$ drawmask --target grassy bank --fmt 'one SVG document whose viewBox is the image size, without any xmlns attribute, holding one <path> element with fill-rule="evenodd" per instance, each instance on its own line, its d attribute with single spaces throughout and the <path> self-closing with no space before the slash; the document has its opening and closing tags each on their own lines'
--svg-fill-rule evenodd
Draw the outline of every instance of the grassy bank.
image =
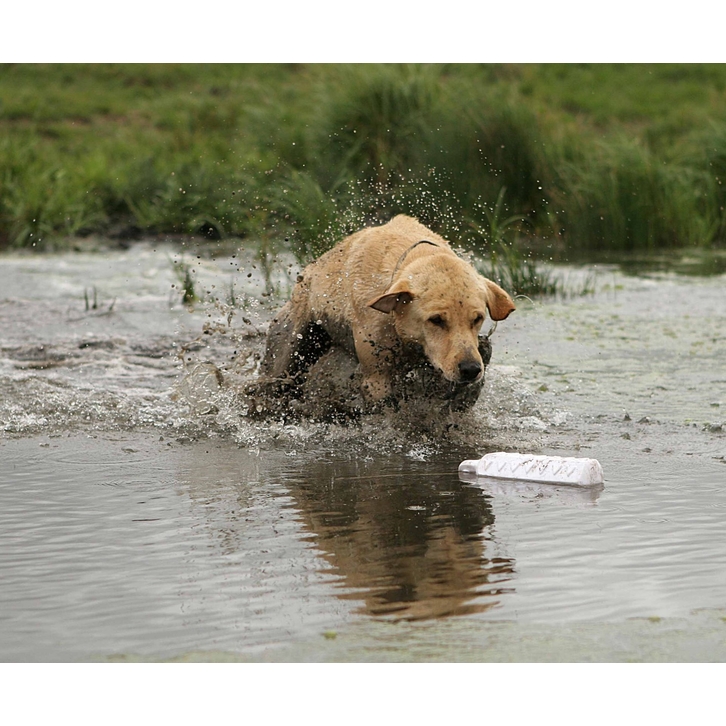
<svg viewBox="0 0 726 726">
<path fill-rule="evenodd" d="M 404 211 L 485 255 L 497 254 L 502 242 L 519 239 L 541 256 L 585 250 L 650 250 L 674 246 L 722 244 L 726 236 L 726 66 L 266 66 L 45 66 L 0 66 L 0 246 L 46 246 L 70 235 L 97 233 L 121 238 L 150 233 L 198 234 L 209 238 L 240 237 L 271 251 L 287 247 L 305 262 L 350 230 Z"/>
</svg>

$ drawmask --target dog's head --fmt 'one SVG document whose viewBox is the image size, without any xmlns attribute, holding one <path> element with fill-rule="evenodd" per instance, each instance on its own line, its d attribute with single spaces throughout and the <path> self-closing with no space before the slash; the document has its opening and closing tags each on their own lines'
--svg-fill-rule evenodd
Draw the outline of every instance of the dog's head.
<svg viewBox="0 0 726 726">
<path fill-rule="evenodd" d="M 453 255 L 433 255 L 417 260 L 399 272 L 386 292 L 368 303 L 371 307 L 383 313 L 392 314 L 397 334 L 403 342 L 414 342 L 421 345 L 429 361 L 447 380 L 458 383 L 472 383 L 480 380 L 485 368 L 478 350 L 478 334 L 488 312 L 493 321 L 504 320 L 515 308 L 512 298 L 499 286 L 480 275 L 467 263 Z"/>
</svg>

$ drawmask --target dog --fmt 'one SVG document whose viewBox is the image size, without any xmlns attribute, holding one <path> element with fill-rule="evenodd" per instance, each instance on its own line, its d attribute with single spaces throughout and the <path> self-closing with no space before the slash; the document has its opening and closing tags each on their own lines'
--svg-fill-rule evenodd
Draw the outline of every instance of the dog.
<svg viewBox="0 0 726 726">
<path fill-rule="evenodd" d="M 289 300 L 271 323 L 260 373 L 269 380 L 295 380 L 333 346 L 354 355 L 360 365 L 360 385 L 364 400 L 371 405 L 384 405 L 393 398 L 393 382 L 403 349 L 420 348 L 426 360 L 444 380 L 455 386 L 469 386 L 482 380 L 487 361 L 482 360 L 479 332 L 488 313 L 492 321 L 502 321 L 516 309 L 512 299 L 499 285 L 484 277 L 452 250 L 448 242 L 410 216 L 400 215 L 380 226 L 365 228 L 349 236 L 303 270 Z"/>
</svg>

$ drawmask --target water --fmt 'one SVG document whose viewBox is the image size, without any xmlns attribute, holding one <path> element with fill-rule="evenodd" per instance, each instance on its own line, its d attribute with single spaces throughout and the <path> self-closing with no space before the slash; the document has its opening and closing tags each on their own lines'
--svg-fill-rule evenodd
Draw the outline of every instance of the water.
<svg viewBox="0 0 726 726">
<path fill-rule="evenodd" d="M 534 305 L 524 302 L 493 336 L 493 358 L 483 399 L 471 413 L 429 432 L 404 417 L 371 418 L 358 425 L 258 422 L 240 415 L 239 398 L 216 382 L 212 363 L 232 382 L 252 377 L 266 321 L 279 302 L 262 295 L 262 280 L 245 257 L 194 260 L 199 289 L 220 298 L 190 311 L 179 304 L 171 249 L 140 245 L 123 252 L 0 259 L 0 657 L 3 661 L 188 658 L 406 660 L 411 659 L 713 659 L 713 648 L 725 648 L 719 611 L 726 603 L 726 432 L 726 279 L 644 271 L 626 277 L 614 266 L 598 266 L 597 294 Z M 589 490 L 543 485 L 478 485 L 458 480 L 458 462 L 499 449 L 595 457 L 604 465 L 605 488 Z M 645 629 L 686 619 L 691 637 L 674 645 L 678 627 L 662 631 L 656 647 Z M 233 281 L 237 308 L 227 306 Z M 275 280 L 284 291 L 286 275 Z"/>
</svg>

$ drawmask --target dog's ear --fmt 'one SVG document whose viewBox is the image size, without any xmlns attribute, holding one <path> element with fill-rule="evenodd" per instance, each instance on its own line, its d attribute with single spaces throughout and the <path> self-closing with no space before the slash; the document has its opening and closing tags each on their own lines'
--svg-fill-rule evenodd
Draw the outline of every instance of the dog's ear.
<svg viewBox="0 0 726 726">
<path fill-rule="evenodd" d="M 395 309 L 397 305 L 404 305 L 409 303 L 413 300 L 414 296 L 405 282 L 398 282 L 382 295 L 370 301 L 367 306 L 384 313 L 390 313 Z"/>
<path fill-rule="evenodd" d="M 480 283 L 485 296 L 486 304 L 491 317 L 495 321 L 503 320 L 516 309 L 512 299 L 507 292 L 495 283 L 488 279 L 481 277 Z"/>
</svg>

